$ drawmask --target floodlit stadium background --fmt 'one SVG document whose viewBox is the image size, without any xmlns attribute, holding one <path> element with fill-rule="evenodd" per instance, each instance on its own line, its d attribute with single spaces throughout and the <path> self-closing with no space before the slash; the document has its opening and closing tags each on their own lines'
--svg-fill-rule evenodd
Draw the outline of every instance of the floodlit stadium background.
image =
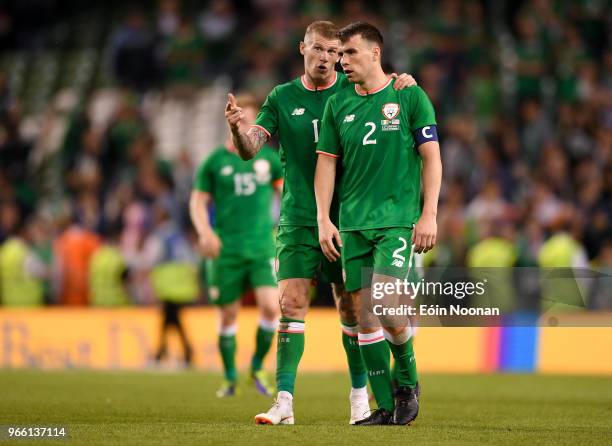
<svg viewBox="0 0 612 446">
<path fill-rule="evenodd" d="M 188 200 L 194 167 L 226 137 L 223 109 L 228 91 L 250 92 L 263 99 L 272 87 L 299 75 L 304 66 L 296 47 L 308 22 L 324 17 L 341 25 L 360 19 L 379 25 L 386 37 L 385 55 L 391 70 L 412 73 L 436 106 L 445 176 L 438 217 L 439 240 L 437 249 L 423 259 L 425 265 L 481 266 L 612 267 L 612 51 L 610 47 L 610 13 L 604 1 L 558 2 L 539 0 L 518 2 L 468 1 L 398 2 L 265 0 L 233 2 L 229 0 L 140 2 L 127 7 L 124 2 L 21 0 L 0 5 L 0 244 L 8 241 L 23 221 L 32 240 L 27 250 L 45 266 L 27 293 L 13 282 L 0 282 L 0 367 L 44 367 L 147 368 L 157 342 L 158 311 L 142 246 L 155 228 L 155 208 L 164 208 L 195 246 L 195 236 L 188 220 Z M 422 371 L 527 371 L 612 374 L 612 357 L 603 350 L 612 344 L 612 328 L 421 328 L 415 342 Z M 89 256 L 114 237 L 129 269 L 128 301 L 118 309 L 102 308 L 90 299 Z M 303 370 L 341 370 L 345 367 L 336 315 L 330 307 L 311 313 Z M 217 321 L 204 291 L 185 316 L 198 367 L 218 370 L 220 363 L 215 352 Z M 257 314 L 249 309 L 239 318 L 239 364 L 247 364 Z M 612 297 L 606 292 L 587 294 L 579 311 L 592 318 L 612 309 Z M 56 293 L 56 284 L 67 274 L 79 292 Z M 328 289 L 320 283 L 314 301 L 322 307 L 331 305 Z M 75 241 L 68 230 L 72 222 L 87 234 Z M 328 333 L 337 333 L 337 343 L 325 342 Z M 71 265 L 59 272 L 56 264 Z"/>
</svg>

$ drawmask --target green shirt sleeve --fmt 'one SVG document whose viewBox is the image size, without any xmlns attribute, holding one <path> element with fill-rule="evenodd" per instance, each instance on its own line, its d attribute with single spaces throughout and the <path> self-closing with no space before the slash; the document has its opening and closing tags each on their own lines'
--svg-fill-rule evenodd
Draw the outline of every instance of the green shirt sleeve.
<svg viewBox="0 0 612 446">
<path fill-rule="evenodd" d="M 269 160 L 271 164 L 272 182 L 275 182 L 283 178 L 282 166 L 278 152 L 270 147 L 269 156 Z"/>
<path fill-rule="evenodd" d="M 333 107 L 333 97 L 328 100 L 325 108 L 321 124 L 321 128 L 319 134 L 319 139 L 317 145 L 317 153 L 323 153 L 331 155 L 335 157 L 339 157 L 341 152 L 339 133 L 335 123 Z"/>
<path fill-rule="evenodd" d="M 430 125 L 436 125 L 435 112 L 433 106 L 426 93 L 418 85 L 405 90 L 411 93 L 409 102 L 410 118 L 410 127 L 412 131 Z"/>
<path fill-rule="evenodd" d="M 268 132 L 270 136 L 274 135 L 277 131 L 278 127 L 278 117 L 279 115 L 278 110 L 276 88 L 274 88 L 267 97 L 256 118 L 255 125 L 262 127 Z"/>
<path fill-rule="evenodd" d="M 211 154 L 204 162 L 200 164 L 199 168 L 197 169 L 194 181 L 194 189 L 199 191 L 204 192 L 214 193 L 214 182 L 213 173 L 214 154 Z"/>
</svg>

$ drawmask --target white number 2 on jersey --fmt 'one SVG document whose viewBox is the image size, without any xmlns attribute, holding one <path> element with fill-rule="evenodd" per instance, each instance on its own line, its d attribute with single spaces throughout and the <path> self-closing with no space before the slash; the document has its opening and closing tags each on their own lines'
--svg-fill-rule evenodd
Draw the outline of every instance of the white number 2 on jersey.
<svg viewBox="0 0 612 446">
<path fill-rule="evenodd" d="M 376 124 L 373 122 L 366 122 L 365 125 L 366 127 L 370 127 L 370 131 L 364 136 L 363 141 L 363 145 L 376 144 L 378 140 L 374 139 L 368 139 L 374 132 L 376 129 Z"/>
</svg>

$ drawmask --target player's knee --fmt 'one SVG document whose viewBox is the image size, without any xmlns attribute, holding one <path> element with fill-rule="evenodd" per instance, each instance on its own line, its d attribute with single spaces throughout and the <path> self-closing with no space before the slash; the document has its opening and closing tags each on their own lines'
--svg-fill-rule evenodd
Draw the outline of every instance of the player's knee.
<svg viewBox="0 0 612 446">
<path fill-rule="evenodd" d="M 358 315 L 357 300 L 349 293 L 345 291 L 343 287 L 336 284 L 332 284 L 334 298 L 341 320 L 346 323 L 353 324 L 358 323 Z"/>
<path fill-rule="evenodd" d="M 270 303 L 265 305 L 261 307 L 260 311 L 262 318 L 269 321 L 273 321 L 278 319 L 280 312 L 279 306 L 275 303 L 274 304 Z"/>
<path fill-rule="evenodd" d="M 338 310 L 341 320 L 347 323 L 353 324 L 358 322 L 358 318 L 357 309 L 355 304 L 348 294 L 344 294 L 346 295 L 339 296 L 336 301 Z"/>
<path fill-rule="evenodd" d="M 229 327 L 233 325 L 235 325 L 237 317 L 237 311 L 233 311 L 233 309 L 222 309 L 221 312 L 221 326 L 224 327 Z"/>
<path fill-rule="evenodd" d="M 305 316 L 308 305 L 308 301 L 307 297 L 301 290 L 296 287 L 287 286 L 280 294 L 280 307 L 282 315 L 290 318 L 301 319 Z"/>
<path fill-rule="evenodd" d="M 384 329 L 386 331 L 392 336 L 396 337 L 402 335 L 406 330 L 406 326 L 396 325 L 391 326 L 387 324 L 385 324 Z"/>
</svg>

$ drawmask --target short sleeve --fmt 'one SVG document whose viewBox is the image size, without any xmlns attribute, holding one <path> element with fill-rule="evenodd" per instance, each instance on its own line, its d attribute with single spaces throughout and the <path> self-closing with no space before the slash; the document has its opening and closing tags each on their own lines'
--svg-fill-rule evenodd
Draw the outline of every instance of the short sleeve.
<svg viewBox="0 0 612 446">
<path fill-rule="evenodd" d="M 279 111 L 277 103 L 277 91 L 275 87 L 267 97 L 256 118 L 255 126 L 263 129 L 268 135 L 269 138 L 276 133 L 278 128 L 278 123 Z"/>
<path fill-rule="evenodd" d="M 436 121 L 434 108 L 426 93 L 420 87 L 416 86 L 406 90 L 411 92 L 410 103 L 410 129 L 413 131 L 429 125 L 437 125 Z"/>
<path fill-rule="evenodd" d="M 331 97 L 326 104 L 319 133 L 319 138 L 316 151 L 318 153 L 334 157 L 339 157 L 341 149 L 340 146 L 340 140 L 334 117 L 333 104 L 334 102 Z"/>
<path fill-rule="evenodd" d="M 214 193 L 213 168 L 214 159 L 214 155 L 210 155 L 205 161 L 201 163 L 196 172 L 194 180 L 194 184 L 193 188 L 198 191 L 205 192 Z"/>
</svg>

